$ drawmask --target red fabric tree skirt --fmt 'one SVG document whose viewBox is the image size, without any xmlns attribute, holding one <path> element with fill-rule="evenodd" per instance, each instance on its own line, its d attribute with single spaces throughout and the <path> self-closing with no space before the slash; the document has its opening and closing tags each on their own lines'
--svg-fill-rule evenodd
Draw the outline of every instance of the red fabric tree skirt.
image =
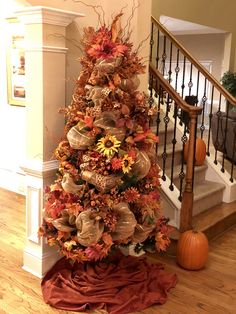
<svg viewBox="0 0 236 314">
<path fill-rule="evenodd" d="M 164 272 L 162 264 L 149 264 L 144 257 L 136 257 L 119 255 L 118 257 L 109 263 L 101 262 L 97 264 L 87 263 L 84 264 L 78 263 L 71 265 L 69 261 L 64 258 L 58 261 L 42 280 L 42 291 L 45 302 L 50 305 L 58 309 L 77 311 L 82 311 L 100 309 L 105 309 L 110 314 L 120 314 L 131 313 L 148 307 L 154 304 L 162 304 L 166 302 L 167 298 L 167 292 L 177 284 L 177 275 Z"/>
</svg>

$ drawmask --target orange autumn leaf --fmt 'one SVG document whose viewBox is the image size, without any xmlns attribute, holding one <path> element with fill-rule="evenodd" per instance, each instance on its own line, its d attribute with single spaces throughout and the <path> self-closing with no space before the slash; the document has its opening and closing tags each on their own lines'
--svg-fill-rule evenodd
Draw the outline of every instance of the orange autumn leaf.
<svg viewBox="0 0 236 314">
<path fill-rule="evenodd" d="M 156 242 L 156 248 L 158 252 L 162 251 L 166 251 L 167 248 L 170 243 L 170 239 L 164 234 L 160 232 L 158 232 L 155 238 Z"/>
<path fill-rule="evenodd" d="M 43 227 L 39 227 L 38 232 L 38 237 L 42 237 L 44 234 L 44 228 Z"/>
<path fill-rule="evenodd" d="M 47 239 L 47 242 L 49 246 L 53 246 L 56 245 L 57 242 L 55 238 L 51 238 Z"/>
<path fill-rule="evenodd" d="M 103 241 L 105 245 L 110 247 L 111 246 L 113 245 L 113 241 L 111 235 L 107 233 L 103 233 L 102 238 Z"/>
</svg>

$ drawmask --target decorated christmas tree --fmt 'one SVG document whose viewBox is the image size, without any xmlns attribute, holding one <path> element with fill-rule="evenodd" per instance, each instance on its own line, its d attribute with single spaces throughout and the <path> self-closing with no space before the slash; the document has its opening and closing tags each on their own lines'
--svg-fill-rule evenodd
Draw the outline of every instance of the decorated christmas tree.
<svg viewBox="0 0 236 314">
<path fill-rule="evenodd" d="M 155 149 L 158 139 L 150 127 L 152 116 L 157 111 L 148 101 L 148 97 L 145 93 L 138 90 L 139 82 L 138 74 L 144 73 L 144 65 L 130 42 L 130 35 L 120 28 L 120 18 L 122 14 L 117 14 L 110 26 L 103 25 L 96 30 L 91 27 L 85 28 L 82 42 L 84 49 L 84 56 L 80 58 L 82 69 L 77 80 L 71 103 L 64 111 L 66 121 L 64 137 L 55 150 L 55 156 L 60 162 L 57 180 L 51 186 L 46 188 L 46 195 L 43 224 L 40 230 L 40 234 L 47 238 L 48 244 L 58 246 L 61 253 L 69 259 L 76 262 L 99 261 L 112 255 L 118 248 L 134 246 L 136 252 L 152 248 L 158 251 L 166 250 L 169 243 L 169 234 L 168 219 L 162 215 L 160 205 L 160 194 L 159 169 L 156 158 Z"/>
</svg>

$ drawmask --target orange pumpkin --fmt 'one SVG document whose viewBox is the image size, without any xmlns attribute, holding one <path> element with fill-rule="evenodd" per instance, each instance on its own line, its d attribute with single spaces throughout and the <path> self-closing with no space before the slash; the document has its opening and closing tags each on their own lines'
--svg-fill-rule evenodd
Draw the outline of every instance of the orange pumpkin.
<svg viewBox="0 0 236 314">
<path fill-rule="evenodd" d="M 200 138 L 197 138 L 196 141 L 195 158 L 195 164 L 196 166 L 200 166 L 203 165 L 204 162 L 206 157 L 206 145 L 204 141 Z M 186 163 L 188 158 L 189 144 L 189 140 L 188 140 L 185 145 L 184 148 L 184 159 Z"/>
<path fill-rule="evenodd" d="M 198 270 L 204 267 L 207 261 L 208 257 L 209 247 L 208 240 L 204 233 L 199 231 L 188 230 L 182 233 L 178 241 L 177 248 L 177 261 L 180 266 L 188 270 Z"/>
</svg>

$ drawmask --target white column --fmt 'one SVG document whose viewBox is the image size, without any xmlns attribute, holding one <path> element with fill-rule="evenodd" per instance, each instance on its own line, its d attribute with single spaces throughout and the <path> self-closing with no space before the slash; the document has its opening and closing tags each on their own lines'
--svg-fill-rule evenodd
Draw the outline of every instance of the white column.
<svg viewBox="0 0 236 314">
<path fill-rule="evenodd" d="M 22 168 L 25 172 L 26 176 L 26 242 L 24 252 L 24 261 L 23 268 L 41 278 L 52 266 L 59 257 L 55 248 L 50 248 L 45 242 L 45 240 L 38 237 L 37 233 L 42 221 L 42 211 L 44 204 L 44 187 L 54 181 L 55 177 L 55 173 L 58 168 L 58 162 L 52 159 L 52 155 L 56 146 L 63 134 L 64 123 L 64 119 L 63 115 L 58 114 L 58 110 L 65 105 L 66 53 L 67 49 L 65 43 L 66 26 L 69 24 L 77 17 L 83 16 L 82 14 L 45 7 L 27 7 L 23 10 L 17 11 L 16 14 L 20 21 L 25 24 L 25 37 L 26 47 L 25 60 L 26 92 L 26 160 Z"/>
</svg>

